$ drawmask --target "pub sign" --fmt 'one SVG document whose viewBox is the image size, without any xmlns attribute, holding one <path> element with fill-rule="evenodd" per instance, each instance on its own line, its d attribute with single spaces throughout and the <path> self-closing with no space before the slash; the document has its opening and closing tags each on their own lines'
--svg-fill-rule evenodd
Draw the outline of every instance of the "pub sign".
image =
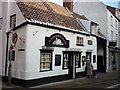
<svg viewBox="0 0 120 90">
<path fill-rule="evenodd" d="M 66 39 L 62 34 L 56 33 L 54 34 L 49 37 L 45 37 L 45 46 L 53 46 L 60 47 L 64 47 L 68 48 L 69 46 L 69 40 L 66 40 Z"/>
</svg>

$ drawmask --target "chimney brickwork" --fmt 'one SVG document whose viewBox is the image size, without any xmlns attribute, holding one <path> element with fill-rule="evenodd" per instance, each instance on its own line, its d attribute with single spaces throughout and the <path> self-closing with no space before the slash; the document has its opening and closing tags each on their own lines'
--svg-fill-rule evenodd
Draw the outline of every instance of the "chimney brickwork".
<svg viewBox="0 0 120 90">
<path fill-rule="evenodd" d="M 67 7 L 72 13 L 73 11 L 73 0 L 63 0 L 63 7 Z"/>
</svg>

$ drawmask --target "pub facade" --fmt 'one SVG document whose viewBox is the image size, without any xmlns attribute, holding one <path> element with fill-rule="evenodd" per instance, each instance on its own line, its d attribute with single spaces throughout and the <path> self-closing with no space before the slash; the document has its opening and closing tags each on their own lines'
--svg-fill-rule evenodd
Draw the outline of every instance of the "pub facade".
<svg viewBox="0 0 120 90">
<path fill-rule="evenodd" d="M 94 70 L 97 70 L 97 40 L 95 35 L 92 35 L 87 31 L 83 27 L 73 16 L 68 9 L 65 8 L 56 4 L 49 2 L 10 2 L 11 6 L 12 6 L 11 10 L 14 10 L 9 14 L 10 20 L 10 31 L 7 31 L 7 35 L 9 35 L 8 42 L 8 48 L 6 51 L 8 50 L 8 56 L 7 61 L 3 61 L 3 63 L 8 63 L 7 66 L 3 65 L 3 72 L 5 67 L 7 67 L 8 72 L 9 71 L 9 67 L 11 64 L 12 68 L 11 70 L 12 82 L 15 83 L 21 84 L 24 86 L 29 86 L 47 83 L 57 81 L 75 78 L 77 78 L 81 76 L 85 76 L 85 72 L 86 60 L 90 60 L 93 66 Z M 5 72 L 1 74 L 4 76 L 6 72 L 5 68 Z M 9 75 L 7 71 L 7 76 Z"/>
</svg>

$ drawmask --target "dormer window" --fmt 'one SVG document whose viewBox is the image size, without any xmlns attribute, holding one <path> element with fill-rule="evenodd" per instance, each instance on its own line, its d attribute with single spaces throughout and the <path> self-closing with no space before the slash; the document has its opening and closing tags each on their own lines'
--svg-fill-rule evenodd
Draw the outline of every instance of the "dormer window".
<svg viewBox="0 0 120 90">
<path fill-rule="evenodd" d="M 15 15 L 10 16 L 10 27 L 11 29 L 15 28 L 16 24 L 16 14 L 13 14 Z"/>
<path fill-rule="evenodd" d="M 3 18 L 0 18 L 0 29 L 1 31 L 2 27 Z"/>
<path fill-rule="evenodd" d="M 98 24 L 93 22 L 91 22 L 91 26 L 90 31 L 91 34 L 97 34 L 98 28 Z"/>
</svg>

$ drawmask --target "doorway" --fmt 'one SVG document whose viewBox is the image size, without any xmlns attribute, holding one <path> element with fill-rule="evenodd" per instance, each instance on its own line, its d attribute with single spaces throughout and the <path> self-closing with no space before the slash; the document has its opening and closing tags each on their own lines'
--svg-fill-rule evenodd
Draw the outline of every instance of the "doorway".
<svg viewBox="0 0 120 90">
<path fill-rule="evenodd" d="M 68 55 L 68 77 L 69 79 L 76 78 L 76 67 L 80 67 L 80 59 L 82 59 L 80 58 L 81 57 L 81 52 L 71 52 L 71 51 L 68 51 L 63 53 L 64 54 L 64 56 L 67 56 Z M 67 63 L 65 62 L 65 63 Z M 66 60 L 65 60 L 66 61 Z"/>
</svg>

